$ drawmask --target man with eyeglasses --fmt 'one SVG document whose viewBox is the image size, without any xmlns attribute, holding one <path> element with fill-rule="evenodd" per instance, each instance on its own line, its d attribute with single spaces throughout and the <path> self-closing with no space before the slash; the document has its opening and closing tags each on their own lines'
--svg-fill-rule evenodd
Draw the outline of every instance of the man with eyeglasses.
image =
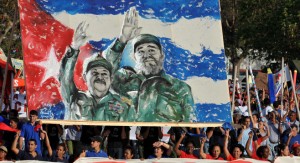
<svg viewBox="0 0 300 163">
<path fill-rule="evenodd" d="M 162 67 L 165 59 L 165 55 L 159 38 L 150 34 L 140 34 L 141 29 L 138 25 L 138 12 L 132 7 L 126 14 L 122 28 L 120 37 L 114 42 L 112 46 L 108 48 L 105 54 L 107 60 L 111 62 L 114 68 L 113 75 L 114 73 L 114 81 L 111 83 L 114 90 L 121 94 L 130 98 L 137 111 L 137 117 L 136 121 L 141 122 L 189 122 L 191 121 L 194 109 L 194 103 L 190 86 L 184 82 L 167 74 Z M 132 39 L 133 57 L 136 63 L 135 67 L 136 73 L 130 73 L 119 66 L 122 59 L 122 54 L 125 47 Z"/>
<path fill-rule="evenodd" d="M 80 155 L 80 157 L 103 157 L 107 158 L 108 156 L 106 152 L 105 154 L 105 152 L 101 150 L 101 144 L 103 140 L 101 136 L 95 136 L 91 138 L 91 146 L 92 150 L 83 151 Z"/>
</svg>

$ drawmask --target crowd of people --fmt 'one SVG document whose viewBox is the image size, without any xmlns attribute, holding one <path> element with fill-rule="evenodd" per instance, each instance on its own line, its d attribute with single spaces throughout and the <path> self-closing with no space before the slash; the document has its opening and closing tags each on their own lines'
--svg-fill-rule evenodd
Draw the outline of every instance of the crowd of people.
<svg viewBox="0 0 300 163">
<path fill-rule="evenodd" d="M 259 91 L 259 97 L 261 104 L 262 110 L 260 115 L 254 88 L 250 89 L 251 108 L 248 110 L 246 91 L 236 94 L 235 107 L 233 117 L 233 124 L 227 123 L 220 127 L 195 128 L 187 127 L 171 127 L 168 132 L 170 139 L 165 142 L 161 141 L 163 136 L 162 127 L 135 127 L 135 139 L 130 139 L 130 131 L 133 127 L 117 126 L 93 126 L 42 124 L 38 119 L 38 112 L 32 109 L 29 114 L 29 121 L 22 121 L 18 116 L 18 112 L 15 108 L 1 114 L 1 122 L 8 124 L 14 131 L 1 131 L 0 160 L 44 160 L 58 162 L 72 162 L 81 157 L 102 157 L 114 159 L 138 159 L 183 158 L 200 159 L 235 160 L 241 158 L 251 158 L 261 160 L 272 161 L 279 156 L 300 156 L 300 148 L 299 119 L 294 99 L 288 90 L 282 96 L 283 106 L 280 97 L 272 105 L 267 93 L 263 91 Z M 300 94 L 297 94 L 298 102 L 300 99 Z"/>
</svg>

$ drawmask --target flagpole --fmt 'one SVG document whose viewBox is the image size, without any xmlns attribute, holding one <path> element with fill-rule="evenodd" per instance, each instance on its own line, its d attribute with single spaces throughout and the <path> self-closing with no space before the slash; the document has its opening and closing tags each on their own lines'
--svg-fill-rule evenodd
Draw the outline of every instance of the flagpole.
<svg viewBox="0 0 300 163">
<path fill-rule="evenodd" d="M 234 77 L 233 86 L 232 101 L 231 116 L 232 118 L 233 116 L 233 114 L 235 107 L 235 99 L 236 85 L 236 78 L 237 70 L 237 66 L 235 66 L 234 69 Z M 233 118 L 232 119 L 232 124 L 233 122 Z"/>
<path fill-rule="evenodd" d="M 252 70 L 251 65 L 249 65 L 250 74 L 252 79 L 253 86 L 255 90 L 256 98 L 259 111 L 259 115 L 261 119 L 262 116 L 262 111 L 260 102 L 258 93 L 254 77 Z"/>
<path fill-rule="evenodd" d="M 247 102 L 248 112 L 250 116 L 253 126 L 254 124 L 251 108 L 250 102 L 250 98 L 249 83 L 249 76 L 248 72 L 249 62 L 248 57 L 247 59 L 246 74 L 246 84 L 247 98 Z"/>
<path fill-rule="evenodd" d="M 294 96 L 294 100 L 296 104 L 297 114 L 298 112 L 298 117 L 300 117 L 299 106 L 297 96 L 295 90 L 295 86 L 293 82 L 290 83 L 292 83 L 293 94 Z M 293 78 L 292 73 L 293 72 L 289 71 L 291 79 L 291 81 L 293 81 Z"/>
<path fill-rule="evenodd" d="M 14 92 L 13 90 L 14 86 L 14 74 L 11 72 L 10 76 L 11 74 L 11 89 L 10 87 L 11 91 L 10 89 L 11 93 L 10 98 L 11 99 L 10 102 L 10 106 L 12 107 L 13 105 L 12 106 L 13 102 Z M 13 108 L 11 108 L 11 109 L 15 109 Z"/>
<path fill-rule="evenodd" d="M 282 68 L 281 73 L 282 71 L 281 76 L 281 86 L 282 84 L 281 91 L 281 105 L 283 108 L 283 104 L 284 90 L 284 79 L 286 79 L 286 74 L 285 76 L 286 73 L 284 71 L 284 57 L 282 57 Z M 281 115 L 280 115 L 281 117 L 283 116 Z M 282 115 L 282 112 L 281 113 Z"/>
<path fill-rule="evenodd" d="M 294 70 L 293 78 L 292 82 L 293 82 L 295 87 L 296 87 L 296 82 L 297 74 L 297 70 Z M 297 91 L 296 88 L 295 89 L 295 91 Z"/>
</svg>

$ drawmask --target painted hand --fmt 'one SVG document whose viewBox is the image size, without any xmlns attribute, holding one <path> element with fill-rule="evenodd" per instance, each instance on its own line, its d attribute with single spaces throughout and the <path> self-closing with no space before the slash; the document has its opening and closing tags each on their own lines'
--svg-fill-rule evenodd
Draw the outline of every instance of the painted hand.
<svg viewBox="0 0 300 163">
<path fill-rule="evenodd" d="M 121 33 L 119 38 L 122 43 L 127 43 L 127 42 L 140 34 L 142 28 L 140 27 L 138 27 L 138 13 L 134 7 L 132 7 L 129 9 L 130 10 L 126 12 L 124 20 L 122 27 Z"/>
<path fill-rule="evenodd" d="M 89 25 L 85 22 L 81 22 L 77 27 L 74 34 L 73 41 L 71 46 L 76 50 L 77 50 L 86 43 L 88 37 L 87 36 L 86 31 Z"/>
</svg>

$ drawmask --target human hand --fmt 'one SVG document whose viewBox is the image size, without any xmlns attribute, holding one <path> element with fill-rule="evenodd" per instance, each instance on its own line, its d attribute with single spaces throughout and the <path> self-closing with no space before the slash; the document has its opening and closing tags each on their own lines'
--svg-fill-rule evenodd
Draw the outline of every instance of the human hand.
<svg viewBox="0 0 300 163">
<path fill-rule="evenodd" d="M 21 130 L 17 131 L 15 136 L 18 137 L 20 137 L 21 131 L 19 131 Z"/>
<path fill-rule="evenodd" d="M 87 40 L 88 36 L 87 38 L 86 31 L 89 25 L 90 24 L 88 24 L 84 21 L 80 23 L 77 27 L 74 33 L 72 45 L 71 45 L 75 50 L 79 50 L 79 48 L 85 44 Z"/>
<path fill-rule="evenodd" d="M 186 134 L 187 133 L 183 131 L 181 134 L 181 138 L 184 138 Z"/>
<path fill-rule="evenodd" d="M 229 137 L 229 131 L 231 130 L 228 129 L 226 130 L 225 131 L 225 136 L 228 137 Z"/>
<path fill-rule="evenodd" d="M 106 130 L 105 132 L 104 130 L 103 136 L 105 137 L 109 136 L 110 132 L 110 130 Z"/>
<path fill-rule="evenodd" d="M 248 133 L 249 137 L 249 138 L 253 138 L 253 131 L 251 131 Z"/>
<path fill-rule="evenodd" d="M 204 144 L 206 141 L 206 137 L 204 137 L 200 139 L 201 144 Z"/>
<path fill-rule="evenodd" d="M 160 141 L 156 141 L 158 142 L 153 143 L 153 147 L 159 147 L 163 145 L 164 143 Z"/>
<path fill-rule="evenodd" d="M 129 9 L 130 10 L 126 12 L 124 20 L 122 27 L 121 33 L 119 39 L 122 43 L 127 43 L 127 42 L 140 34 L 142 28 L 140 27 L 138 27 L 138 13 L 134 7 L 132 7 Z"/>
</svg>

